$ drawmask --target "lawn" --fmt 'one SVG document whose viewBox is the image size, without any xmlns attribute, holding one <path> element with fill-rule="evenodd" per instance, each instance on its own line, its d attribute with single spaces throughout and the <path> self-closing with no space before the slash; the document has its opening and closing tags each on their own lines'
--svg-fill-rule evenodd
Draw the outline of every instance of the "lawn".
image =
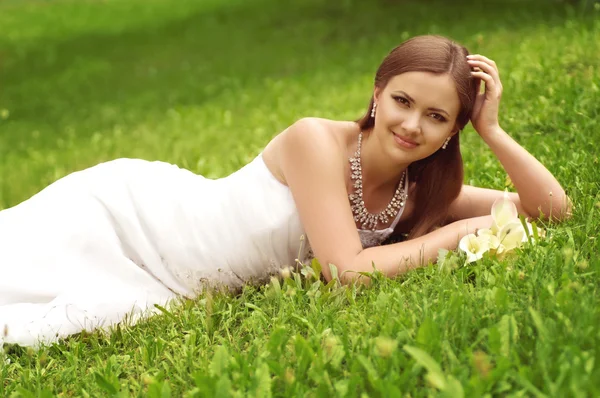
<svg viewBox="0 0 600 398">
<path fill-rule="evenodd" d="M 600 3 L 540 0 L 468 2 L 428 1 L 226 0 L 4 0 L 0 2 L 0 209 L 13 206 L 70 172 L 121 156 L 172 162 L 212 178 L 225 176 L 251 160 L 274 135 L 302 116 L 352 120 L 366 112 L 376 67 L 389 50 L 413 34 L 444 34 L 497 61 L 504 87 L 500 125 L 553 172 L 574 202 L 574 218 L 560 225 L 545 225 L 549 238 L 501 262 L 490 258 L 450 272 L 430 266 L 390 280 L 375 275 L 371 287 L 327 285 L 309 275 L 296 274 L 260 288 L 248 287 L 238 295 L 207 293 L 195 300 L 178 303 L 145 323 L 116 329 L 113 334 L 83 334 L 37 351 L 11 346 L 0 352 L 0 396 L 261 396 L 507 396 L 600 396 L 600 235 Z M 501 166 L 470 126 L 462 134 L 466 183 L 499 189 L 511 186 Z"/>
</svg>

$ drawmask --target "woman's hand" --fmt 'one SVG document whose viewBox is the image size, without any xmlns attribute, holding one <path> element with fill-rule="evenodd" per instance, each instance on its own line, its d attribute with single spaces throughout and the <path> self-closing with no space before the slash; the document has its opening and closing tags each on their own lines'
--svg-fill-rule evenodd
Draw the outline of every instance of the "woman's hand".
<svg viewBox="0 0 600 398">
<path fill-rule="evenodd" d="M 499 128 L 498 116 L 499 104 L 502 92 L 502 85 L 499 77 L 499 73 L 495 62 L 482 55 L 467 55 L 469 65 L 480 70 L 471 72 L 473 77 L 479 79 L 477 84 L 478 92 L 471 118 L 472 125 L 482 138 L 486 138 Z M 481 94 L 479 88 L 482 81 L 485 82 L 485 91 Z"/>
<path fill-rule="evenodd" d="M 468 56 L 468 64 L 477 70 L 471 73 L 473 77 L 479 80 L 478 87 L 483 80 L 485 84 L 485 92 L 477 94 L 471 121 L 476 130 L 500 162 L 517 190 L 519 199 L 523 212 L 534 218 L 542 217 L 563 220 L 570 216 L 570 201 L 561 185 L 556 179 L 538 160 L 500 128 L 498 121 L 498 111 L 502 88 L 496 64 L 484 56 L 478 55 Z M 472 222 L 464 228 L 472 228 L 474 223 Z"/>
</svg>

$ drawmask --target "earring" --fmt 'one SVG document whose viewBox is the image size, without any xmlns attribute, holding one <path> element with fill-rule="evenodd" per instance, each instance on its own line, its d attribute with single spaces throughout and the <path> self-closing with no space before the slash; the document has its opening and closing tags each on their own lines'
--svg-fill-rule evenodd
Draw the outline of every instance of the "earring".
<svg viewBox="0 0 600 398">
<path fill-rule="evenodd" d="M 375 116 L 376 108 L 377 104 L 375 103 L 374 102 L 373 107 L 371 113 L 371 117 L 374 118 Z"/>
<path fill-rule="evenodd" d="M 442 149 L 446 149 L 447 146 L 451 138 L 449 136 L 445 141 L 443 145 L 442 144 Z"/>
</svg>

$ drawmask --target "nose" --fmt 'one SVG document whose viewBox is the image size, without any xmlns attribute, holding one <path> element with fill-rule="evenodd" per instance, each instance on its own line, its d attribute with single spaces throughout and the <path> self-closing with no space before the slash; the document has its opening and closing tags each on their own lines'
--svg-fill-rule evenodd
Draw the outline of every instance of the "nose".
<svg viewBox="0 0 600 398">
<path fill-rule="evenodd" d="M 416 112 L 410 112 L 406 114 L 401 126 L 407 133 L 413 134 L 420 133 L 420 117 L 419 113 L 415 111 Z"/>
</svg>

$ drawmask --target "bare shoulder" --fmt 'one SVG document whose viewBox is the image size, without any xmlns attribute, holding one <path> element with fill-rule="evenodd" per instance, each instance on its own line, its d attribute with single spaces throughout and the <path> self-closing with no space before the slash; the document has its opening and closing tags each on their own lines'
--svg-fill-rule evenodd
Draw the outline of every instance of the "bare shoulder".
<svg viewBox="0 0 600 398">
<path fill-rule="evenodd" d="M 308 117 L 300 119 L 272 139 L 263 151 L 263 158 L 265 163 L 274 176 L 284 184 L 288 186 L 285 174 L 282 169 L 282 159 L 289 150 L 295 151 L 299 150 L 307 156 L 305 161 L 309 161 L 311 154 L 315 151 L 321 151 L 324 153 L 328 153 L 332 160 L 340 156 L 339 160 L 343 163 L 343 157 L 349 144 L 353 123 L 351 122 L 337 121 L 319 118 Z"/>
<path fill-rule="evenodd" d="M 270 143 L 272 152 L 266 154 L 265 164 L 269 159 L 274 164 L 281 176 L 290 189 L 296 205 L 303 226 L 316 257 L 324 264 L 332 263 L 337 265 L 339 269 L 349 269 L 362 248 L 347 197 L 346 178 L 346 162 L 348 147 L 346 141 L 351 135 L 350 122 L 337 122 L 311 118 L 298 121 L 277 137 Z M 324 267 L 323 274 L 329 279 L 328 267 Z"/>
</svg>

